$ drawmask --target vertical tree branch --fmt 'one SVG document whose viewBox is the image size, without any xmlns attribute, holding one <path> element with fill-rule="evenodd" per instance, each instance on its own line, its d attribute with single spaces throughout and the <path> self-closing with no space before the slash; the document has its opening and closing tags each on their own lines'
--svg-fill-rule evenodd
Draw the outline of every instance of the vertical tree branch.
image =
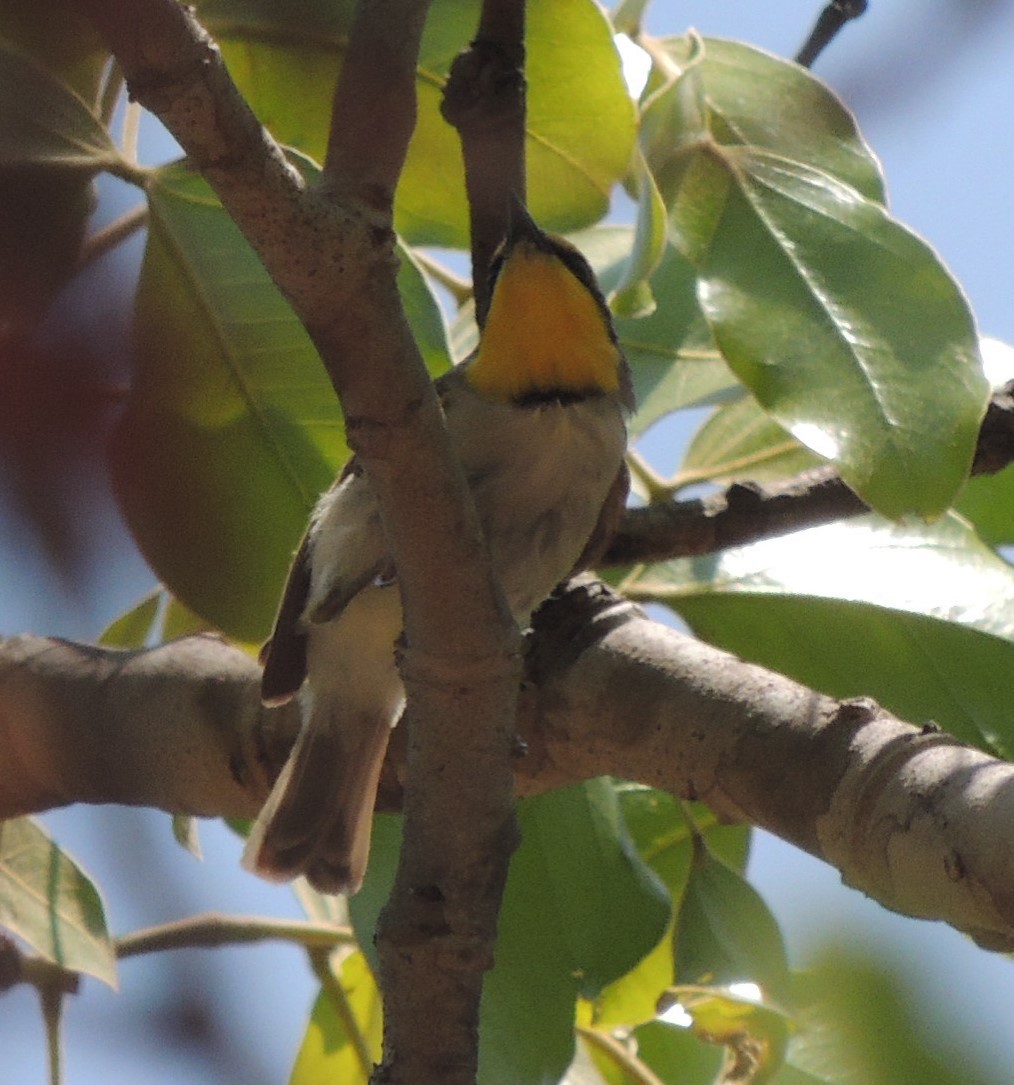
<svg viewBox="0 0 1014 1085">
<path fill-rule="evenodd" d="M 428 0 L 370 0 L 361 4 L 336 98 L 325 172 L 319 189 L 308 188 L 251 112 L 227 73 L 215 44 L 178 0 L 81 0 L 117 55 L 133 96 L 161 118 L 214 189 L 306 326 L 341 398 L 348 435 L 379 497 L 405 609 L 404 675 L 410 704 L 405 849 L 378 943 L 386 1002 L 384 1081 L 452 1085 L 474 1081 L 478 1047 L 477 1024 L 483 971 L 491 962 L 497 912 L 514 834 L 511 753 L 519 671 L 519 635 L 494 578 L 463 474 L 452 453 L 437 401 L 399 301 L 390 202 L 414 121 L 415 67 Z"/>
<path fill-rule="evenodd" d="M 339 198 L 346 193 L 390 215 L 396 187 L 416 120 L 416 63 L 429 0 L 371 0 L 358 6 L 350 36 L 350 44 L 336 85 L 324 174 Z"/>
<path fill-rule="evenodd" d="M 505 234 L 507 211 L 511 194 L 526 199 L 525 146 L 526 89 L 524 74 L 525 0 L 486 0 L 475 40 L 455 59 L 444 93 L 442 111 L 445 119 L 458 130 L 463 154 L 470 215 L 473 278 L 477 320 L 481 328 L 489 305 L 488 272 L 493 254 Z"/>
</svg>

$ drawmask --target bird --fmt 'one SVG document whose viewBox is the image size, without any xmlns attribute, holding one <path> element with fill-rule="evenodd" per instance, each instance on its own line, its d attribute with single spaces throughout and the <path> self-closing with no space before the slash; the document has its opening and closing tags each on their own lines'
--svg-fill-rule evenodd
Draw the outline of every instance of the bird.
<svg viewBox="0 0 1014 1085">
<path fill-rule="evenodd" d="M 622 514 L 628 489 L 626 420 L 635 406 L 630 374 L 604 297 L 585 257 L 565 239 L 543 232 L 517 198 L 511 202 L 505 239 L 491 262 L 489 307 L 476 351 L 434 382 L 451 440 L 470 487 L 494 569 L 514 619 L 521 629 L 558 584 L 599 559 Z M 354 457 L 318 502 L 292 565 L 272 633 L 264 649 L 261 695 L 267 705 L 298 697 L 302 724 L 297 740 L 248 836 L 243 865 L 271 881 L 288 881 L 302 874 L 321 893 L 356 893 L 365 875 L 378 782 L 391 731 L 404 708 L 405 694 L 396 663 L 395 644 L 402 631 L 401 597 L 382 527 L 379 504 L 363 465 Z"/>
</svg>

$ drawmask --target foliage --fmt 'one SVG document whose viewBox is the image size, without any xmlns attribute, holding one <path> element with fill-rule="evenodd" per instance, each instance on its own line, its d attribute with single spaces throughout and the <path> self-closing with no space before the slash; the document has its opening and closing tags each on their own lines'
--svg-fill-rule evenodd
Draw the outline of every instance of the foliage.
<svg viewBox="0 0 1014 1085">
<path fill-rule="evenodd" d="M 547 0 L 530 6 L 529 202 L 540 222 L 575 233 L 611 293 L 638 394 L 635 434 L 687 407 L 710 407 L 678 474 L 653 486 L 650 497 L 666 501 L 686 483 L 775 478 L 829 460 L 874 510 L 868 517 L 699 559 L 631 570 L 624 588 L 677 610 L 700 635 L 835 694 L 868 693 L 908 718 L 929 718 L 1001 753 L 1014 748 L 1009 710 L 990 675 L 1010 668 L 1014 636 L 1014 577 L 990 544 L 1014 537 L 1005 480 L 979 479 L 962 518 L 949 510 L 961 496 L 987 394 L 973 321 L 960 290 L 929 246 L 888 213 L 879 165 L 843 104 L 804 69 L 739 43 L 686 36 L 651 42 L 652 74 L 638 103 L 628 99 L 607 20 L 589 0 Z M 0 21 L 0 184 L 4 193 L 0 274 L 31 289 L 25 335 L 75 268 L 95 177 L 108 172 L 136 184 L 146 205 L 147 242 L 135 307 L 137 348 L 132 396 L 112 454 L 120 506 L 171 603 L 152 596 L 109 631 L 115 644 L 140 644 L 196 622 L 248 643 L 265 635 L 288 559 L 312 502 L 346 454 L 339 411 L 307 337 L 206 184 L 176 160 L 142 168 L 112 133 L 115 71 L 100 85 L 101 47 L 40 10 L 14 4 Z M 603 779 L 522 804 L 524 840 L 509 878 L 496 966 L 486 987 L 481 1075 L 484 1082 L 760 1082 L 956 1081 L 869 962 L 840 958 L 807 977 L 790 975 L 776 922 L 743 876 L 749 834 L 641 787 Z M 429 366 L 436 374 L 475 339 L 467 306 L 446 329 L 434 278 L 416 246 L 465 244 L 465 196 L 453 134 L 439 118 L 439 96 L 451 61 L 474 33 L 476 5 L 436 0 L 418 67 L 420 122 L 397 198 L 404 304 Z M 199 9 L 241 88 L 308 177 L 324 148 L 331 89 L 347 36 L 351 4 L 206 0 Z M 97 893 L 83 873 L 30 823 L 9 823 L 0 837 L 0 921 L 46 959 L 112 981 L 115 969 Z M 335 959 L 293 1069 L 292 1084 L 364 1081 L 377 1049 L 380 1008 L 371 970 L 371 928 L 389 882 L 399 837 L 396 820 L 381 819 L 367 886 L 351 907 L 362 950 Z M 597 225 L 618 182 L 638 201 L 635 227 Z M 40 209 L 28 234 L 5 221 L 29 196 Z M 890 1052 L 877 1042 L 877 1011 L 899 1022 Z M 660 1009 L 679 1001 L 688 1015 L 679 1027 Z"/>
</svg>

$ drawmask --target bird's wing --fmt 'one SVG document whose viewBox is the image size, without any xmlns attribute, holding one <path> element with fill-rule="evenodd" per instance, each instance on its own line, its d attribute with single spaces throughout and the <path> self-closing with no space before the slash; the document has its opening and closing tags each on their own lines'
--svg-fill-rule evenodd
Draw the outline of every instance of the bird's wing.
<svg viewBox="0 0 1014 1085">
<path fill-rule="evenodd" d="M 310 587 L 309 535 L 305 534 L 303 538 L 290 570 L 271 636 L 261 649 L 260 658 L 263 668 L 261 683 L 261 697 L 265 704 L 280 704 L 290 699 L 299 689 L 306 674 L 306 633 L 301 621 Z"/>
<path fill-rule="evenodd" d="M 307 623 L 324 623 L 338 618 L 353 597 L 373 580 L 393 578 L 393 569 L 385 544 L 376 499 L 365 476 L 354 460 L 347 465 L 335 485 L 322 496 L 293 561 L 272 632 L 260 655 L 264 667 L 260 692 L 265 703 L 283 703 L 298 691 L 307 673 Z"/>
<path fill-rule="evenodd" d="M 629 489 L 630 477 L 629 471 L 625 462 L 621 462 L 620 469 L 606 497 L 596 523 L 582 552 L 569 575 L 573 576 L 596 565 L 604 555 L 618 528 L 624 512 Z"/>
</svg>

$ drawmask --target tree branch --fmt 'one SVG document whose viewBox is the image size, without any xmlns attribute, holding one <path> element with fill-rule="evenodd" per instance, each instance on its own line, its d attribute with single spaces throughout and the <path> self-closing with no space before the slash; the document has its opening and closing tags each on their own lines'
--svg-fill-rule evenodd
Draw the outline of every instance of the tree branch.
<svg viewBox="0 0 1014 1085">
<path fill-rule="evenodd" d="M 477 324 L 482 328 L 489 304 L 488 273 L 495 251 L 505 235 L 510 196 L 526 199 L 525 146 L 526 94 L 524 67 L 525 0 L 486 0 L 475 40 L 452 63 L 441 106 L 444 119 L 457 129 L 462 147 L 469 206 L 473 283 Z"/>
<path fill-rule="evenodd" d="M 795 59 L 797 63 L 805 67 L 810 67 L 848 21 L 858 18 L 864 14 L 868 5 L 868 0 L 832 0 L 821 12 L 807 40 L 800 49 Z"/>
<path fill-rule="evenodd" d="M 719 815 L 759 825 L 837 867 L 846 881 L 891 909 L 922 918 L 944 920 L 990 949 L 1014 950 L 1014 869 L 1009 844 L 1014 814 L 1014 766 L 961 743 L 945 733 L 904 723 L 867 700 L 835 700 L 660 625 L 595 583 L 573 585 L 539 611 L 528 661 L 529 678 L 518 721 L 528 755 L 515 762 L 518 792 L 529 795 L 608 773 L 708 803 Z M 101 725 L 113 751 L 127 744 L 130 758 L 168 758 L 163 772 L 146 775 L 151 806 L 178 790 L 189 808 L 233 817 L 257 804 L 234 780 L 259 778 L 261 752 L 282 742 L 275 709 L 244 716 L 230 695 L 208 696 L 209 676 L 218 666 L 235 676 L 224 683 L 256 702 L 256 666 L 242 653 L 206 636 L 178 641 L 149 652 L 125 653 L 29 638 L 0 641 L 0 741 L 5 749 L 35 748 L 31 770 L 4 773 L 0 816 L 9 816 L 20 785 L 35 798 L 55 793 L 60 801 L 118 802 L 119 787 L 89 753 L 90 737 Z M 189 760 L 172 752 L 193 743 L 248 752 L 238 774 L 222 754 L 208 764 L 197 783 L 170 777 L 192 773 Z M 404 737 L 391 751 L 390 779 L 401 776 Z M 62 776 L 56 785 L 38 776 L 56 764 Z M 69 745 L 69 751 L 40 749 L 42 741 Z M 150 719 L 133 715 L 130 705 L 145 706 Z M 129 801 L 146 801 L 139 786 Z M 396 801 L 394 785 L 384 793 Z"/>
<path fill-rule="evenodd" d="M 603 565 L 625 565 L 705 554 L 868 512 L 868 506 L 845 484 L 831 466 L 805 472 L 793 478 L 774 484 L 734 483 L 725 490 L 697 500 L 656 502 L 642 507 L 628 509 L 604 559 Z M 1014 385 L 1009 385 L 993 395 L 981 427 L 971 473 L 975 475 L 996 473 L 1014 461 Z"/>
<path fill-rule="evenodd" d="M 410 707 L 405 846 L 380 945 L 386 1001 L 384 1080 L 473 1080 L 477 1045 L 478 1002 L 483 968 L 488 967 L 502 882 L 513 834 L 511 748 L 517 693 L 519 636 L 495 581 L 462 471 L 453 456 L 436 399 L 397 292 L 391 197 L 414 120 L 415 66 L 428 0 L 380 0 L 360 5 L 334 104 L 334 118 L 322 184 L 310 190 L 256 120 L 231 81 L 214 44 L 185 7 L 172 0 L 85 0 L 87 8 L 113 48 L 134 97 L 160 117 L 211 185 L 305 325 L 341 398 L 348 438 L 378 495 L 404 607 L 403 673 Z M 433 1072 L 433 1060 L 461 1057 L 455 1075 Z M 428 1027 L 398 1030 L 412 1018 Z M 430 1010 L 441 1004 L 440 1033 Z"/>
</svg>

